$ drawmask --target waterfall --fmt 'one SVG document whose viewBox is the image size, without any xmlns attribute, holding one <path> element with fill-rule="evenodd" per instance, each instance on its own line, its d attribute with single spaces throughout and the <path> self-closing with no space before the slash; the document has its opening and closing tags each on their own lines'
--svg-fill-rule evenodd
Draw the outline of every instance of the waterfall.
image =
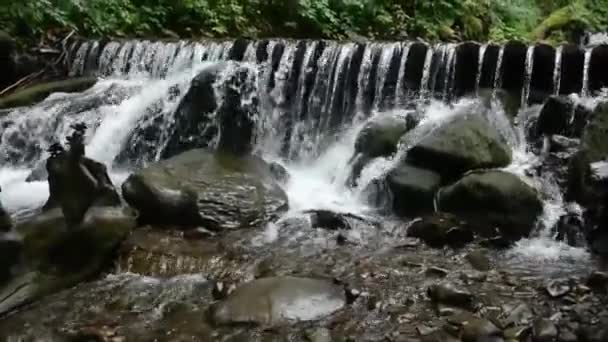
<svg viewBox="0 0 608 342">
<path fill-rule="evenodd" d="M 481 81 L 481 77 L 483 70 L 483 66 L 485 55 L 488 45 L 486 44 L 482 44 L 479 49 L 479 53 L 478 64 L 476 79 L 475 84 L 475 90 L 476 94 L 479 94 L 479 90 Z"/>
<path fill-rule="evenodd" d="M 587 48 L 586 50 L 585 48 L 584 59 L 583 80 L 581 92 L 581 96 L 586 97 L 590 95 L 589 92 L 589 67 L 591 59 L 591 57 L 593 49 L 591 48 Z"/>
<path fill-rule="evenodd" d="M 200 147 L 213 147 L 217 140 L 216 113 L 205 113 L 205 120 L 194 133 L 177 131 L 177 110 L 197 73 L 224 64 L 228 74 L 246 70 L 248 92 L 240 93 L 243 107 L 259 100 L 258 122 L 255 151 L 265 158 L 285 165 L 292 176 L 286 187 L 293 210 L 324 208 L 353 212 L 374 212 L 364 199 L 365 188 L 392 168 L 406 150 L 406 146 L 393 158 L 378 158 L 363 169 L 356 189 L 347 186 L 356 136 L 368 121 L 383 116 L 403 117 L 417 111 L 424 116 L 421 124 L 426 129 L 438 127 L 477 102 L 456 97 L 487 87 L 501 88 L 503 77 L 507 86 L 523 79 L 521 106 L 527 107 L 536 76 L 534 46 L 527 47 L 524 75 L 505 75 L 517 63 L 504 46 L 496 49 L 489 45 L 440 44 L 433 46 L 418 42 L 352 42 L 273 40 L 252 41 L 175 41 L 171 42 L 133 41 L 110 42 L 94 41 L 73 44 L 70 76 L 97 75 L 101 77 L 97 84 L 84 92 L 72 94 L 54 94 L 36 105 L 8 110 L 0 118 L 0 181 L 3 191 L 0 195 L 3 204 L 13 213 L 39 206 L 48 194 L 46 184 L 41 182 L 25 183 L 26 177 L 45 160 L 47 147 L 69 134 L 71 124 L 82 120 L 88 125 L 87 154 L 109 166 L 112 179 L 119 185 L 130 170 L 163 158 L 173 135 L 196 138 L 213 136 Z M 525 178 L 524 170 L 535 161 L 523 134 L 529 111 L 538 111 L 531 105 L 517 117 L 515 126 L 497 100 L 493 102 L 488 117 L 513 148 L 515 161 L 509 170 Z M 552 84 L 546 87 L 559 94 L 561 74 L 566 71 L 567 55 L 558 47 L 555 57 Z M 583 93 L 587 93 L 594 76 L 588 74 L 592 50 L 586 50 Z M 226 86 L 220 77 L 214 86 L 214 98 L 221 103 Z M 414 131 L 412 143 L 429 131 Z"/>
<path fill-rule="evenodd" d="M 494 79 L 493 89 L 496 91 L 497 90 L 501 87 L 502 83 L 502 68 L 504 56 L 505 48 L 504 46 L 501 46 L 499 50 L 496 66 L 495 70 Z"/>
<path fill-rule="evenodd" d="M 522 91 L 521 96 L 521 108 L 527 108 L 528 102 L 530 92 L 530 88 L 532 76 L 533 65 L 535 46 L 529 46 L 526 53 L 525 68 L 525 73 L 523 78 L 524 82 Z"/>
<path fill-rule="evenodd" d="M 553 94 L 555 95 L 559 95 L 561 84 L 561 77 L 562 59 L 563 47 L 559 45 L 556 49 L 555 53 L 555 57 L 553 77 Z"/>
</svg>

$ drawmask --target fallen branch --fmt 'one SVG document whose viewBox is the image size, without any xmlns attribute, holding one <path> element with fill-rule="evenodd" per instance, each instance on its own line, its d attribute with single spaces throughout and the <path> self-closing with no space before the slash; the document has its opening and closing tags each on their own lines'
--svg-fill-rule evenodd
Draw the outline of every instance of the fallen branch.
<svg viewBox="0 0 608 342">
<path fill-rule="evenodd" d="M 46 71 L 46 68 L 38 72 L 30 74 L 22 78 L 13 84 L 9 86 L 0 92 L 0 96 L 1 96 L 27 82 L 39 76 Z"/>
</svg>

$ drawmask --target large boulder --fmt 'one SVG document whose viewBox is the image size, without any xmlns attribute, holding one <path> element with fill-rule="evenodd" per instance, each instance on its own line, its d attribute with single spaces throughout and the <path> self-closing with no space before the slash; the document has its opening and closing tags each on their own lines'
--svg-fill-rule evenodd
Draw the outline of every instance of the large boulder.
<svg viewBox="0 0 608 342">
<path fill-rule="evenodd" d="M 269 166 L 260 158 L 253 156 L 235 156 L 230 154 L 199 149 L 186 152 L 143 169 L 130 176 L 122 186 L 123 196 L 130 205 L 139 211 L 140 224 L 167 224 L 185 227 L 195 227 L 200 226 L 215 230 L 245 228 L 259 226 L 276 218 L 287 208 L 287 198 L 285 194 L 274 180 Z"/>
<path fill-rule="evenodd" d="M 353 157 L 351 158 L 352 170 L 349 180 L 351 185 L 355 185 L 356 181 L 359 177 L 363 169 L 372 159 L 380 157 L 387 157 L 397 152 L 397 150 L 401 137 L 408 131 L 414 128 L 417 124 L 419 120 L 418 116 L 414 113 L 409 113 L 404 117 L 399 117 L 391 115 L 385 115 L 379 116 L 368 122 L 361 130 L 358 134 L 355 143 L 355 149 Z"/>
<path fill-rule="evenodd" d="M 31 302 L 43 296 L 74 285 L 96 274 L 109 265 L 117 248 L 135 226 L 135 217 L 130 210 L 116 207 L 92 207 L 86 213 L 81 223 L 76 226 L 69 226 L 60 208 L 53 209 L 39 214 L 15 227 L 16 234 L 21 238 L 11 239 L 11 245 L 15 250 L 11 257 L 20 259 L 23 263 L 20 273 L 16 274 L 0 289 L 0 316 L 18 307 Z M 15 253 L 23 251 L 18 258 Z"/>
<path fill-rule="evenodd" d="M 218 325 L 243 324 L 255 324 L 268 327 L 289 323 L 316 320 L 329 315 L 342 308 L 346 302 L 344 289 L 328 280 L 290 277 L 282 277 L 264 278 L 255 280 L 239 287 L 224 300 L 213 307 L 210 314 L 214 323 Z"/>
<path fill-rule="evenodd" d="M 587 108 L 579 104 L 575 103 L 573 99 L 569 97 L 559 96 L 551 96 L 544 104 L 537 120 L 535 127 L 534 134 L 538 136 L 543 135 L 560 135 L 572 138 L 581 136 L 589 116 L 590 112 Z"/>
<path fill-rule="evenodd" d="M 455 214 L 476 223 L 485 223 L 493 227 L 498 227 L 503 236 L 513 239 L 517 239 L 529 235 L 534 226 L 538 216 L 542 213 L 543 207 L 536 191 L 515 175 L 500 171 L 489 171 L 469 174 L 456 183 L 441 190 L 438 197 L 439 210 Z"/>
<path fill-rule="evenodd" d="M 411 164 L 434 170 L 438 172 L 447 179 L 453 179 L 458 177 L 468 170 L 503 167 L 511 163 L 511 151 L 497 130 L 491 126 L 487 120 L 480 116 L 469 115 L 459 117 L 435 130 L 408 151 L 407 159 Z"/>
<path fill-rule="evenodd" d="M 142 160 L 149 161 L 159 156 L 164 160 L 194 148 L 216 148 L 236 154 L 247 154 L 252 150 L 255 136 L 255 130 L 258 112 L 258 95 L 256 91 L 257 70 L 250 66 L 233 62 L 213 63 L 205 67 L 192 80 L 188 91 L 184 94 L 180 94 L 180 90 L 177 86 L 169 90 L 168 97 L 172 99 L 182 96 L 169 124 L 166 124 L 166 113 L 150 111 L 149 115 L 144 116 L 128 138 L 123 151 L 116 157 L 120 161 Z"/>
<path fill-rule="evenodd" d="M 413 166 L 405 162 L 403 162 L 387 174 L 387 184 L 392 195 L 394 212 L 400 215 L 406 216 L 432 212 L 434 209 L 434 198 L 441 185 L 441 176 L 437 173 L 433 171 Z"/>
</svg>

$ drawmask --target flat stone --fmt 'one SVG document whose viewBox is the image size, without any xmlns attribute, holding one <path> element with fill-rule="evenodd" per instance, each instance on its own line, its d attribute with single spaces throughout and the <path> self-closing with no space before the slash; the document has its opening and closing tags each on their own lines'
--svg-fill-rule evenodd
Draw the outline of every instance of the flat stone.
<svg viewBox="0 0 608 342">
<path fill-rule="evenodd" d="M 240 286 L 223 301 L 219 303 L 212 309 L 211 316 L 216 325 L 226 325 L 242 323 L 251 323 L 266 326 L 273 326 L 295 322 L 316 320 L 331 314 L 343 307 L 346 302 L 345 294 L 342 288 L 327 280 L 290 277 L 289 276 L 258 279 Z"/>
</svg>

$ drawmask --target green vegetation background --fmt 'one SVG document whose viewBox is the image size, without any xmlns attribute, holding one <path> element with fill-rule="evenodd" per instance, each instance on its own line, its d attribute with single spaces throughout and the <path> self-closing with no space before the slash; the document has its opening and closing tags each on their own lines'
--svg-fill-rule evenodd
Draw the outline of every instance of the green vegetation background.
<svg viewBox="0 0 608 342">
<path fill-rule="evenodd" d="M 0 29 L 23 41 L 32 42 L 48 34 L 74 30 L 80 35 L 88 37 L 247 37 L 278 37 L 346 39 L 368 38 L 392 40 L 411 38 L 422 38 L 428 40 L 454 40 L 503 41 L 513 39 L 528 41 L 546 40 L 552 44 L 570 40 L 573 34 L 582 30 L 604 31 L 608 25 L 608 0 L 15 0 L 0 0 Z"/>
</svg>

